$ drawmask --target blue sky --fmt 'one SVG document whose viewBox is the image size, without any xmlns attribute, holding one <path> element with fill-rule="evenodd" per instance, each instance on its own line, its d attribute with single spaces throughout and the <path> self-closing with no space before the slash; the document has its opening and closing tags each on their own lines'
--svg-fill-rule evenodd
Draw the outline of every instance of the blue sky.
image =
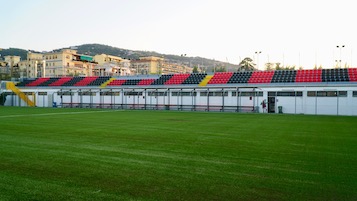
<svg viewBox="0 0 357 201">
<path fill-rule="evenodd" d="M 257 60 L 256 51 L 263 51 L 259 56 L 260 69 L 267 61 L 284 63 L 286 65 L 302 65 L 307 68 L 311 68 L 316 64 L 331 68 L 336 59 L 340 59 L 340 50 L 335 45 L 346 45 L 341 50 L 341 59 L 349 65 L 357 66 L 357 29 L 355 23 L 356 9 L 352 0 L 328 0 L 324 1 L 308 0 L 268 0 L 244 0 L 182 0 L 178 1 L 168 0 L 40 0 L 0 0 L 1 12 L 0 48 L 14 47 L 42 51 L 47 51 L 58 48 L 89 43 L 98 43 L 123 48 L 137 50 L 157 51 L 161 53 L 204 57 L 233 63 L 237 63 L 245 57 L 251 57 Z"/>
</svg>

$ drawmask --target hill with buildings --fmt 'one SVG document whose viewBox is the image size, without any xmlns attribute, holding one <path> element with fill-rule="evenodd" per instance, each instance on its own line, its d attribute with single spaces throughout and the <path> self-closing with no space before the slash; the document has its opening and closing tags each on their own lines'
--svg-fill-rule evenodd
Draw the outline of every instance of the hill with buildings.
<svg viewBox="0 0 357 201">
<path fill-rule="evenodd" d="M 184 55 L 180 55 L 164 54 L 151 51 L 130 50 L 99 44 L 83 44 L 83 45 L 68 47 L 60 48 L 62 49 L 67 48 L 73 48 L 77 50 L 79 54 L 89 55 L 93 56 L 97 54 L 105 54 L 122 57 L 123 58 L 132 60 L 136 60 L 140 57 L 154 56 L 164 58 L 167 62 L 182 64 L 193 67 L 197 66 L 198 67 L 203 68 L 207 71 L 213 71 L 213 65 L 218 69 L 224 67 L 230 71 L 236 71 L 238 65 L 231 64 L 226 62 L 218 61 L 201 57 L 191 57 Z M 20 56 L 22 60 L 26 60 L 28 50 L 14 48 L 0 50 L 1 57 L 9 55 L 13 55 Z M 32 52 L 36 52 L 35 50 L 29 50 Z M 57 49 L 52 51 L 57 51 L 61 49 L 58 49 Z"/>
</svg>

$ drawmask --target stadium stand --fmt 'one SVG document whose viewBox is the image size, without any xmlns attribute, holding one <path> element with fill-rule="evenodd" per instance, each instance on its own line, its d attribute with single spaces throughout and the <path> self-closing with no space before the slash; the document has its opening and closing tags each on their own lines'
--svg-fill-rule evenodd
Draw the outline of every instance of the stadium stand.
<svg viewBox="0 0 357 201">
<path fill-rule="evenodd" d="M 348 69 L 323 69 L 322 72 L 322 82 L 348 82 L 349 80 Z"/>
<path fill-rule="evenodd" d="M 161 75 L 159 79 L 155 80 L 152 84 L 153 85 L 164 85 L 164 83 L 173 77 L 173 74 L 170 74 L 166 75 Z"/>
<path fill-rule="evenodd" d="M 214 75 L 210 81 L 209 80 L 208 84 L 227 84 L 231 77 L 232 77 L 233 73 L 234 72 L 216 72 L 218 73 L 214 73 Z"/>
<path fill-rule="evenodd" d="M 67 82 L 60 86 L 73 86 L 80 81 L 84 79 L 84 77 L 74 77 Z"/>
<path fill-rule="evenodd" d="M 102 76 L 98 77 L 93 81 L 86 86 L 100 86 L 104 83 L 110 80 L 112 78 L 109 76 Z"/>
<path fill-rule="evenodd" d="M 66 83 L 72 79 L 74 78 L 71 77 L 63 77 L 59 79 L 58 80 L 53 82 L 48 85 L 49 86 L 61 86 Z"/>
<path fill-rule="evenodd" d="M 205 73 L 177 74 L 162 75 L 158 78 L 134 79 L 127 79 L 113 78 L 108 76 L 76 77 L 46 78 L 26 79 L 16 85 L 19 87 L 43 87 L 88 86 L 100 86 L 104 87 L 109 86 L 134 86 L 157 85 L 197 85 L 201 86 L 223 84 L 242 84 L 293 83 L 309 83 L 313 82 L 317 83 L 322 82 L 357 82 L 357 68 L 351 68 L 347 69 L 325 69 L 303 70 L 287 70 L 261 71 L 227 72 L 217 72 L 212 75 L 209 75 Z"/>
<path fill-rule="evenodd" d="M 163 84 L 166 85 L 178 85 L 183 83 L 190 75 L 191 74 L 175 74 L 171 77 L 172 78 L 168 80 Z"/>
<path fill-rule="evenodd" d="M 265 83 L 271 83 L 271 81 L 274 75 L 274 71 L 256 71 L 254 72 L 253 72 L 249 80 L 248 79 L 248 83 L 254 84 Z"/>
<path fill-rule="evenodd" d="M 126 80 L 122 80 L 116 79 L 118 80 L 114 80 L 110 82 L 107 86 L 121 86 L 124 82 L 125 84 Z"/>
<path fill-rule="evenodd" d="M 154 79 L 143 79 L 139 82 L 138 83 L 137 85 L 143 86 L 144 85 L 150 85 L 156 80 Z"/>
<path fill-rule="evenodd" d="M 253 72 L 249 71 L 251 72 L 235 72 L 232 76 L 228 82 L 228 84 L 246 83 L 247 83 L 250 78 Z"/>
<path fill-rule="evenodd" d="M 274 72 L 274 75 L 272 79 L 271 83 L 288 83 L 295 82 L 296 76 L 296 71 L 294 70 L 278 70 Z"/>
<path fill-rule="evenodd" d="M 313 70 L 297 70 L 295 82 L 322 82 L 322 69 L 315 69 Z"/>
<path fill-rule="evenodd" d="M 122 85 L 136 85 L 142 80 L 138 79 L 129 79 L 125 81 Z"/>
<path fill-rule="evenodd" d="M 29 87 L 38 86 L 42 83 L 45 82 L 51 78 L 39 78 L 37 79 L 32 82 L 27 84 L 26 86 L 31 86 Z"/>
<path fill-rule="evenodd" d="M 90 77 L 85 77 L 73 85 L 76 86 L 86 86 L 90 84 L 92 82 L 98 78 L 99 77 L 95 77 L 89 76 Z"/>
<path fill-rule="evenodd" d="M 356 82 L 357 80 L 357 68 L 351 69 L 352 68 L 348 69 L 349 81 L 351 81 Z"/>
<path fill-rule="evenodd" d="M 51 78 L 46 81 L 38 85 L 39 86 L 50 86 L 48 85 L 52 83 L 55 82 L 61 78 Z"/>
<path fill-rule="evenodd" d="M 181 83 L 184 84 L 188 84 L 193 85 L 193 84 L 197 85 L 202 82 L 202 81 L 206 76 L 208 74 L 204 73 L 192 73 L 186 80 Z"/>
</svg>

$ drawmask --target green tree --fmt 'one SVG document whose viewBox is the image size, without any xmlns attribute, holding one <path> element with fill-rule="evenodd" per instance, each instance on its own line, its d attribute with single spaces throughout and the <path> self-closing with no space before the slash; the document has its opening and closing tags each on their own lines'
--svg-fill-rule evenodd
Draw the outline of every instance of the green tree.
<svg viewBox="0 0 357 201">
<path fill-rule="evenodd" d="M 198 67 L 196 66 L 194 66 L 192 72 L 194 73 L 198 73 Z"/>
<path fill-rule="evenodd" d="M 238 67 L 238 71 L 254 71 L 256 70 L 255 66 L 257 65 L 254 64 L 252 59 L 248 57 L 245 58 L 239 63 Z"/>
</svg>

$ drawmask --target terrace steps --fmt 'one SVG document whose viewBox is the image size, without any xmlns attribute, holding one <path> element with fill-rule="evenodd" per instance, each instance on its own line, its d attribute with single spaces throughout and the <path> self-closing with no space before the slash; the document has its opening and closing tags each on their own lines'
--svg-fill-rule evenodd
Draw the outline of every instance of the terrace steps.
<svg viewBox="0 0 357 201">
<path fill-rule="evenodd" d="M 212 79 L 213 75 L 207 75 L 202 81 L 202 82 L 198 85 L 202 87 L 207 85 L 210 80 Z"/>
</svg>

